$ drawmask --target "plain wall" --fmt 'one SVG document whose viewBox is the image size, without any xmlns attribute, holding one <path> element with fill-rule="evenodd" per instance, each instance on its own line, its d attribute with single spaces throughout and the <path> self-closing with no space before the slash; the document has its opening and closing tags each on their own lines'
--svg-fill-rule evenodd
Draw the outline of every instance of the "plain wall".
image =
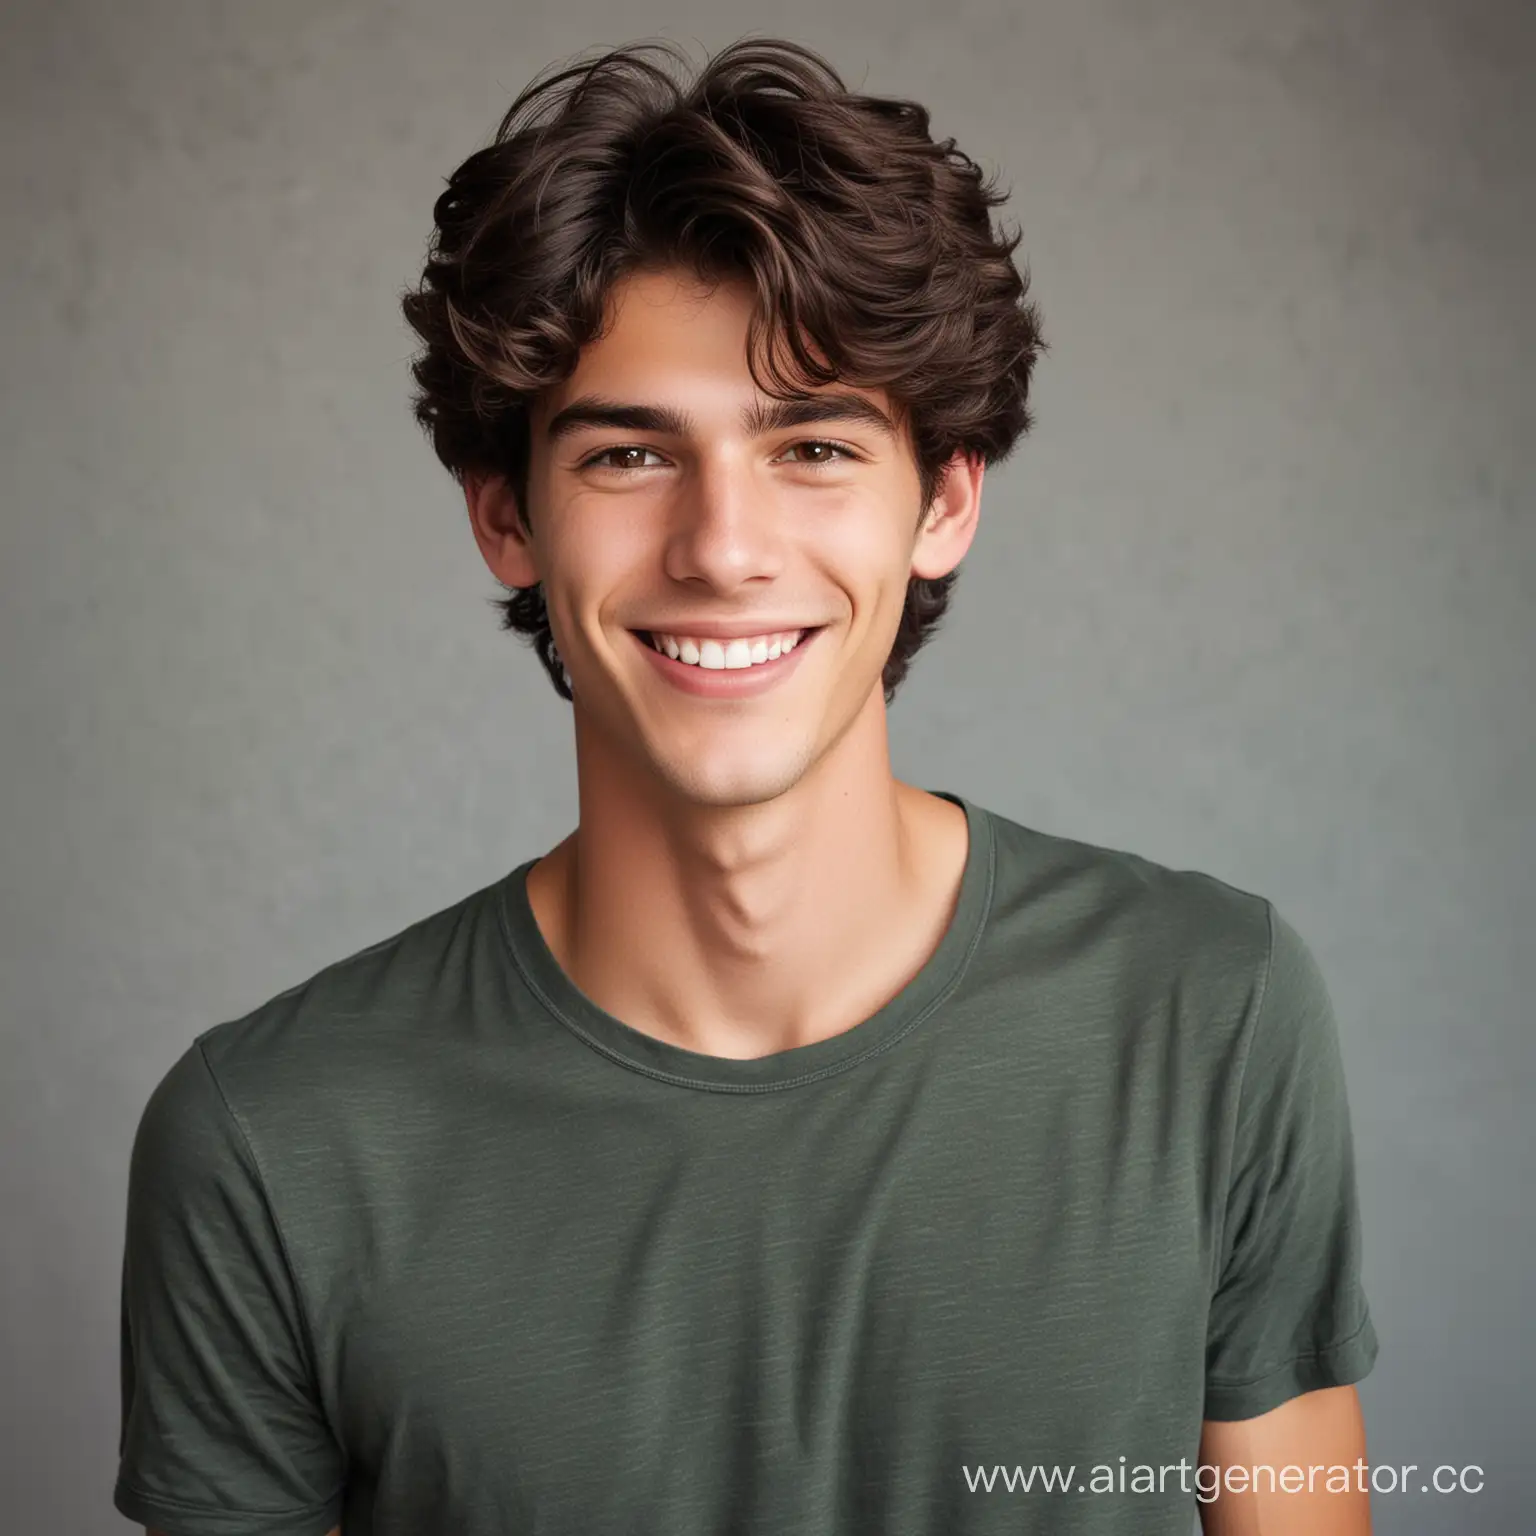
<svg viewBox="0 0 1536 1536">
<path fill-rule="evenodd" d="M 1379 1494 L 1380 1533 L 1528 1530 L 1533 1321 L 1532 1001 L 1524 983 L 1536 906 L 1533 319 L 1536 12 L 1515 0 L 1101 0 L 921 6 L 906 0 L 510 5 L 478 0 L 42 1 L 6 7 L 0 134 L 5 212 L 0 490 L 0 956 L 4 1481 L 12 1530 L 110 1534 L 118 1425 L 118 1287 L 129 1145 L 148 1092 L 194 1035 L 485 883 L 564 836 L 576 816 L 569 715 L 531 653 L 502 633 L 458 493 L 410 419 L 400 290 L 418 274 L 438 190 L 537 69 L 586 49 L 659 33 L 704 52 L 752 31 L 815 45 L 859 87 L 927 102 L 937 130 L 1004 175 L 1052 350 L 1038 369 L 1036 430 L 986 481 L 982 526 L 942 633 L 921 656 L 891 711 L 895 771 L 909 783 L 957 789 L 1029 825 L 1207 872 L 1271 897 L 1311 944 L 1333 992 L 1350 1077 L 1379 1365 L 1362 1387 L 1373 1462 L 1482 1466 L 1479 1495 Z"/>
</svg>

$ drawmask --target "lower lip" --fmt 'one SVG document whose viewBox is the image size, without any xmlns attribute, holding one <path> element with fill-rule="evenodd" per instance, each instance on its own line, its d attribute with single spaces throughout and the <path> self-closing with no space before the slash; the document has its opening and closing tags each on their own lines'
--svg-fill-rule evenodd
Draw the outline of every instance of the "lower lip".
<svg viewBox="0 0 1536 1536">
<path fill-rule="evenodd" d="M 756 697 L 792 676 L 806 651 L 823 630 L 819 628 L 806 632 L 791 651 L 773 660 L 745 668 L 708 669 L 674 660 L 664 652 L 658 650 L 644 636 L 630 632 L 649 660 L 665 679 L 681 690 L 699 697 L 733 699 Z"/>
</svg>

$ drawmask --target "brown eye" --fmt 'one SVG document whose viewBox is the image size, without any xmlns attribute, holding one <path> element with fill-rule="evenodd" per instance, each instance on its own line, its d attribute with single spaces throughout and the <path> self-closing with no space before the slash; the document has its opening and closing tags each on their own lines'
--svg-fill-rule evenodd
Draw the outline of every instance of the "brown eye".
<svg viewBox="0 0 1536 1536">
<path fill-rule="evenodd" d="M 854 460 L 858 457 L 852 450 L 844 445 L 828 440 L 806 440 L 793 445 L 794 450 L 825 450 L 817 457 L 800 460 L 806 467 L 819 468 L 828 467 L 838 462 L 838 458 Z"/>
<path fill-rule="evenodd" d="M 643 456 L 654 451 L 639 445 L 621 445 L 598 451 L 582 462 L 580 468 L 600 468 L 611 469 L 620 473 L 645 467 L 642 463 L 632 459 L 628 462 L 624 461 L 627 456 Z"/>
</svg>

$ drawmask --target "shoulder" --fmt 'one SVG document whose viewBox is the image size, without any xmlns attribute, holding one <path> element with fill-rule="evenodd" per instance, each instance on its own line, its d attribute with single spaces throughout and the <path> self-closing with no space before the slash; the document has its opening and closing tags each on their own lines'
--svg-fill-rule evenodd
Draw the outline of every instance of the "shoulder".
<svg viewBox="0 0 1536 1536">
<path fill-rule="evenodd" d="M 1042 831 L 992 811 L 998 867 L 991 920 L 1005 949 L 1023 953 L 1038 967 L 1071 972 L 1085 985 L 1094 982 L 1127 1002 L 1178 993 L 1208 1013 L 1247 1014 L 1263 990 L 1279 920 L 1271 899 L 1198 868 L 1176 867 L 1135 851 Z"/>
<path fill-rule="evenodd" d="M 324 967 L 243 1014 L 203 1029 L 168 1076 L 191 1077 L 195 1057 L 237 1123 L 250 1135 L 254 1125 L 295 1127 L 297 1118 L 312 1122 L 341 1112 L 351 1097 L 409 1079 L 423 1053 L 431 1052 L 438 1028 L 452 1028 L 463 1019 L 465 996 L 503 973 L 500 879 Z"/>
</svg>

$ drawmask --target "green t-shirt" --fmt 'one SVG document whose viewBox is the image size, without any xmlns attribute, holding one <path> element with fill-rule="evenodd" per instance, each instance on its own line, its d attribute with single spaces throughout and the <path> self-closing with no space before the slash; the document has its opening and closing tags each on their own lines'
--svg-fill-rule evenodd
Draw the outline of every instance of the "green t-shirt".
<svg viewBox="0 0 1536 1536">
<path fill-rule="evenodd" d="M 1195 1467 L 1202 1418 L 1244 1418 L 1369 1372 L 1378 1347 L 1359 1279 L 1360 1239 L 1347 1100 L 1329 995 L 1307 947 L 1269 901 L 1204 874 L 1036 831 L 946 791 L 967 812 L 971 846 L 953 922 L 926 965 L 884 1008 L 836 1037 L 751 1061 L 693 1053 L 629 1027 L 581 994 L 544 944 L 525 894 L 531 859 L 497 882 L 194 1039 L 149 1097 L 131 1153 L 122 1295 L 122 1426 L 116 1509 L 177 1536 L 492 1536 L 1119 1533 L 1187 1536 L 1202 1489 Z"/>
</svg>

